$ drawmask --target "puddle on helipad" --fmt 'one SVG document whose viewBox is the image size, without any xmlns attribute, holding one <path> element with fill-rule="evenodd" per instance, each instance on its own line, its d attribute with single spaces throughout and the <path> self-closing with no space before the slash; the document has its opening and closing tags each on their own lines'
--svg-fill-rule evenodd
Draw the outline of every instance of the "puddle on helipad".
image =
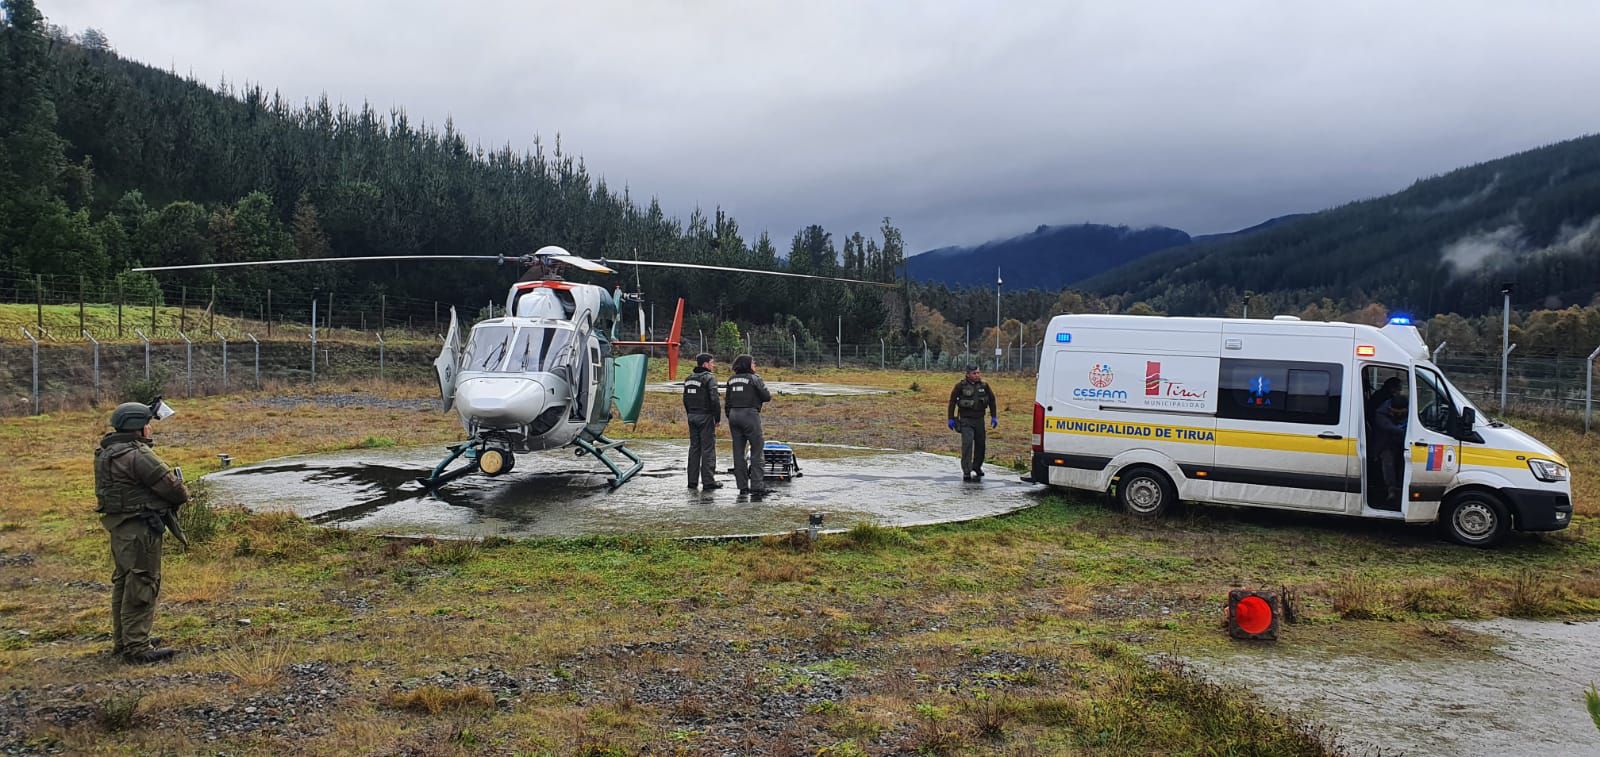
<svg viewBox="0 0 1600 757">
<path fill-rule="evenodd" d="M 1419 656 L 1407 659 L 1380 659 L 1309 652 L 1281 642 L 1214 659 L 1191 660 L 1201 672 L 1218 680 L 1246 686 L 1272 706 L 1295 712 L 1331 727 L 1354 753 L 1479 755 L 1600 755 L 1600 734 L 1585 708 L 1583 690 L 1600 679 L 1600 623 L 1496 619 L 1455 625 L 1495 638 L 1491 650 L 1454 659 Z"/>
<path fill-rule="evenodd" d="M 901 527 L 966 520 L 1012 512 L 1039 503 L 1040 488 L 1020 482 L 1016 473 L 990 465 L 982 482 L 963 483 L 956 459 L 932 453 L 794 444 L 802 475 L 792 480 L 768 480 L 772 491 L 759 501 L 737 494 L 731 472 L 718 477 L 725 487 L 712 493 L 686 489 L 686 444 L 643 440 L 629 444 L 646 462 L 645 470 L 621 488 L 609 491 L 609 478 L 592 458 L 576 458 L 569 449 L 519 455 L 514 472 L 496 479 L 474 474 L 451 483 L 430 495 L 414 479 L 430 470 L 445 452 L 441 447 L 350 451 L 290 457 L 207 475 L 217 501 L 261 511 L 290 511 L 321 525 L 364 529 L 392 535 L 454 538 L 613 535 L 646 535 L 677 538 L 755 535 L 786 532 L 805 527 L 810 513 L 825 512 L 824 530 L 842 530 L 862 521 Z M 732 466 L 726 447 L 717 458 L 722 470 Z"/>
<path fill-rule="evenodd" d="M 804 395 L 834 397 L 849 396 L 863 396 L 889 394 L 891 390 L 880 388 L 813 382 L 766 381 L 765 385 L 773 395 Z M 646 385 L 647 391 L 663 393 L 678 393 L 682 391 L 682 382 L 660 382 Z"/>
</svg>

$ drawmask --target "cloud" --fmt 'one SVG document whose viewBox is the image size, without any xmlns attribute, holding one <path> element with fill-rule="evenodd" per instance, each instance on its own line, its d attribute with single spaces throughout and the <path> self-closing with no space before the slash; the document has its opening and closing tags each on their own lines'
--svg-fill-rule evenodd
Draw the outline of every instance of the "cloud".
<svg viewBox="0 0 1600 757">
<path fill-rule="evenodd" d="M 1532 248 L 1521 225 L 1511 224 L 1489 231 L 1468 234 L 1445 245 L 1441 252 L 1441 261 L 1451 267 L 1453 274 L 1460 277 L 1483 271 L 1508 270 L 1519 266 L 1536 257 L 1563 256 L 1585 254 L 1600 246 L 1600 215 L 1580 224 L 1563 224 L 1550 244 L 1542 247 Z"/>
</svg>

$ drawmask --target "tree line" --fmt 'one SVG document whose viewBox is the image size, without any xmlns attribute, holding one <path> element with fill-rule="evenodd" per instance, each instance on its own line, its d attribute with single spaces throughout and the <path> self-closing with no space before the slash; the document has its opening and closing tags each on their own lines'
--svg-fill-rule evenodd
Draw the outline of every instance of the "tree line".
<svg viewBox="0 0 1600 757">
<path fill-rule="evenodd" d="M 581 157 L 535 136 L 531 150 L 475 145 L 448 119 L 441 127 L 412 121 L 399 107 L 386 112 L 331 103 L 326 96 L 297 106 L 257 85 L 205 84 L 120 57 L 104 33 L 91 29 L 75 36 L 47 24 L 31 0 L 4 0 L 0 39 L 0 278 L 14 285 L 0 295 L 30 300 L 27 285 L 37 274 L 85 278 L 103 300 L 115 290 L 153 294 L 174 284 L 216 289 L 232 301 L 262 296 L 266 288 L 300 292 L 331 291 L 476 305 L 501 299 L 517 273 L 482 263 L 361 263 L 162 275 L 159 281 L 124 273 L 130 267 L 306 257 L 429 254 L 519 255 L 553 243 L 588 258 L 638 258 L 893 281 L 904 265 L 904 239 L 889 217 L 872 233 L 853 232 L 839 240 L 818 224 L 796 231 L 781 257 L 779 242 L 763 231 L 752 238 L 721 208 L 694 211 L 685 222 L 667 215 L 656 197 L 644 202 L 592 175 Z M 698 323 L 785 324 L 792 319 L 812 331 L 831 334 L 841 313 L 849 339 L 900 335 L 905 323 L 905 300 L 899 291 L 736 274 L 655 269 L 587 280 L 642 291 L 663 306 L 682 295 Z"/>
</svg>

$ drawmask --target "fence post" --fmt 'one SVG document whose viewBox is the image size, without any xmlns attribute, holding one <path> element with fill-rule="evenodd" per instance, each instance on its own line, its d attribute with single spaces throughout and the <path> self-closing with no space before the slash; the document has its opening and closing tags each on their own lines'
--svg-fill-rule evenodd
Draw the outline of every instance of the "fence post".
<svg viewBox="0 0 1600 757">
<path fill-rule="evenodd" d="M 124 302 L 123 281 L 120 275 L 117 279 L 117 338 L 121 339 L 123 335 L 123 306 Z"/>
<path fill-rule="evenodd" d="M 186 343 L 185 392 L 185 397 L 193 397 L 192 380 L 192 342 L 181 329 L 177 334 Z"/>
<path fill-rule="evenodd" d="M 1506 348 L 1502 356 L 1501 363 L 1501 370 L 1500 393 L 1499 411 L 1503 416 L 1506 412 L 1507 394 L 1507 377 L 1509 356 L 1513 353 L 1517 346 L 1514 342 Z"/>
<path fill-rule="evenodd" d="M 219 332 L 213 331 L 213 335 L 220 339 L 222 350 L 222 374 L 223 390 L 225 394 L 228 389 L 228 341 L 224 335 Z"/>
<path fill-rule="evenodd" d="M 880 370 L 886 370 L 886 339 L 880 337 Z"/>
<path fill-rule="evenodd" d="M 798 367 L 797 335 L 791 334 L 791 367 Z"/>
<path fill-rule="evenodd" d="M 316 378 L 316 360 L 317 340 L 316 336 L 317 322 L 317 299 L 313 296 L 311 314 L 310 344 L 311 348 L 310 379 L 313 387 L 315 386 Z"/>
<path fill-rule="evenodd" d="M 150 379 L 151 364 L 150 357 L 150 346 L 149 339 L 138 328 L 133 331 L 142 341 L 144 345 L 144 359 L 145 379 L 148 383 Z"/>
<path fill-rule="evenodd" d="M 42 279 L 42 274 L 36 274 L 36 327 L 42 329 L 42 304 L 43 300 Z M 28 338 L 32 339 L 31 334 Z"/>
<path fill-rule="evenodd" d="M 253 334 L 247 333 L 245 334 L 254 344 L 254 363 L 255 385 L 258 390 L 260 387 L 260 351 L 259 342 Z"/>
<path fill-rule="evenodd" d="M 1585 413 L 1585 434 L 1589 434 L 1593 400 L 1593 370 L 1595 362 L 1600 356 L 1600 347 L 1597 347 L 1588 357 L 1586 364 L 1586 390 Z"/>
<path fill-rule="evenodd" d="M 379 348 L 379 377 L 381 383 L 384 379 L 385 353 L 385 346 L 383 336 L 381 331 L 376 335 Z"/>
<path fill-rule="evenodd" d="M 100 344 L 86 329 L 81 334 L 92 343 L 94 401 L 95 405 L 99 404 L 101 395 L 100 388 Z"/>
<path fill-rule="evenodd" d="M 24 335 L 32 344 L 32 393 L 33 415 L 40 415 L 39 369 L 39 342 L 25 326 L 20 329 Z"/>
</svg>

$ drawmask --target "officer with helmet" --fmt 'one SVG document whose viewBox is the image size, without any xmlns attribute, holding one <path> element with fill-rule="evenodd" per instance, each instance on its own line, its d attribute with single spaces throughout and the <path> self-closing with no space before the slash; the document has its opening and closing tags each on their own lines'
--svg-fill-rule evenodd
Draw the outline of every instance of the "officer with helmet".
<svg viewBox="0 0 1600 757">
<path fill-rule="evenodd" d="M 135 402 L 122 403 L 113 411 L 110 421 L 113 431 L 103 437 L 95 453 L 96 496 L 102 525 L 110 535 L 111 552 L 115 567 L 112 580 L 112 611 L 114 652 L 130 663 L 152 663 L 170 658 L 177 652 L 160 646 L 150 636 L 161 580 L 160 567 L 164 532 L 168 522 L 175 523 L 176 509 L 190 498 L 180 475 L 153 452 L 149 424 L 157 416 L 155 407 L 171 414 L 159 400 L 153 406 Z"/>
<path fill-rule="evenodd" d="M 695 357 L 696 367 L 683 383 L 683 402 L 687 416 L 690 438 L 687 466 L 688 488 L 693 489 L 700 486 L 707 491 L 723 488 L 714 480 L 716 465 L 716 429 L 722 418 L 722 410 L 715 373 L 715 357 L 708 353 L 701 353 Z"/>
</svg>

